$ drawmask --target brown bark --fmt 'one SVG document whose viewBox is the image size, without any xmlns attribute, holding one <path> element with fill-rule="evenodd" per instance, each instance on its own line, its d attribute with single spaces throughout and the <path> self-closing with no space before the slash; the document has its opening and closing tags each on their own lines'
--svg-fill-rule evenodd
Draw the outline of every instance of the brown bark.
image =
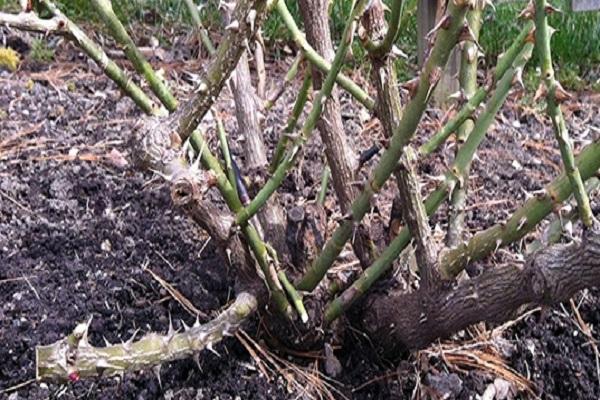
<svg viewBox="0 0 600 400">
<path fill-rule="evenodd" d="M 439 286 L 440 280 L 440 275 L 437 269 L 437 247 L 432 239 L 429 221 L 420 192 L 420 188 L 415 175 L 414 162 L 416 161 L 410 158 L 415 154 L 411 149 L 407 148 L 401 159 L 399 168 L 397 173 L 400 198 L 403 200 L 401 204 L 403 219 L 410 229 L 415 247 L 416 258 L 419 268 L 422 287 L 432 290 Z"/>
<path fill-rule="evenodd" d="M 321 117 L 316 124 L 325 147 L 325 152 L 330 169 L 334 188 L 343 214 L 347 213 L 357 192 L 352 184 L 354 180 L 354 171 L 356 167 L 357 159 L 348 142 L 344 131 L 340 103 L 335 87 L 324 105 Z M 327 62 L 332 62 L 335 54 L 331 38 L 329 23 L 329 0 L 300 0 L 299 4 L 308 42 Z M 359 228 L 353 246 L 356 254 L 364 267 L 371 264 L 371 258 L 367 249 L 367 240 L 364 230 Z M 322 71 L 313 64 L 312 69 L 313 88 L 319 91 L 324 81 L 325 77 Z"/>
<path fill-rule="evenodd" d="M 370 52 L 369 57 L 372 65 L 370 78 L 376 89 L 376 112 L 383 129 L 383 133 L 386 138 L 392 137 L 394 128 L 399 125 L 402 117 L 402 107 L 396 72 L 393 59 L 389 54 L 381 57 Z M 379 41 L 384 38 L 388 28 L 385 20 L 384 7 L 381 0 L 374 0 L 372 5 L 364 14 L 362 21 L 368 36 L 365 40 Z M 401 210 L 402 198 L 396 194 L 394 201 L 388 229 L 388 240 L 396 235 L 399 231 L 402 220 Z M 399 185 L 401 178 L 397 170 L 394 174 Z"/>
<path fill-rule="evenodd" d="M 370 60 L 372 65 L 371 72 L 371 81 L 374 85 L 377 93 L 376 104 L 376 109 L 377 115 L 383 127 L 385 137 L 391 137 L 393 133 L 393 129 L 399 125 L 402 115 L 402 107 L 400 95 L 397 82 L 398 82 L 393 58 L 389 55 L 381 57 L 370 54 Z M 369 39 L 373 41 L 379 41 L 383 39 L 387 31 L 387 25 L 385 21 L 384 8 L 381 0 L 374 0 L 372 5 L 365 13 L 362 19 L 362 23 L 365 27 Z"/>
<path fill-rule="evenodd" d="M 267 164 L 266 150 L 259 124 L 255 93 L 251 80 L 247 52 L 243 53 L 235 70 L 233 91 L 235 102 L 239 135 L 244 138 L 245 164 L 246 168 L 245 173 L 252 177 L 252 185 L 261 186 L 264 182 L 263 178 Z M 269 242 L 277 252 L 280 259 L 285 264 L 289 264 L 289 253 L 285 240 L 285 220 L 283 211 L 278 201 L 278 197 L 275 194 L 261 210 L 258 215 L 265 240 Z"/>
<path fill-rule="evenodd" d="M 367 299 L 361 321 L 373 341 L 387 354 L 393 354 L 408 349 L 419 349 L 439 338 L 444 338 L 477 322 L 501 322 L 511 318 L 516 310 L 523 305 L 551 305 L 568 299 L 582 289 L 600 285 L 600 227 L 585 233 L 583 242 L 549 247 L 533 254 L 523 267 L 505 265 L 485 272 L 481 275 L 470 280 L 432 290 L 422 288 L 411 294 L 374 294 Z"/>
<path fill-rule="evenodd" d="M 252 85 L 247 52 L 244 52 L 241 57 L 235 70 L 234 77 L 235 86 L 233 92 L 235 103 L 239 136 L 244 139 L 245 164 L 249 173 L 259 172 L 267 166 L 267 159 L 257 116 L 256 103 L 254 97 L 254 89 Z"/>
<path fill-rule="evenodd" d="M 248 248 L 242 240 L 239 234 L 234 234 L 233 226 L 235 219 L 231 212 L 220 208 L 204 197 L 211 185 L 212 176 L 211 172 L 193 170 L 186 168 L 180 170 L 173 176 L 170 189 L 173 203 L 209 234 L 219 250 L 223 259 L 228 261 L 229 265 L 236 273 L 236 292 L 248 291 L 260 299 L 265 299 L 266 289 L 264 283 L 257 277 L 253 259 Z"/>
</svg>

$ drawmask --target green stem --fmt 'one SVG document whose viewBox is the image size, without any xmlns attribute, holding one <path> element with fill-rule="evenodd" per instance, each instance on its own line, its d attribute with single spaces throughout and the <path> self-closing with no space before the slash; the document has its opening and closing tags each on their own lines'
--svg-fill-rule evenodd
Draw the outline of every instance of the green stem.
<svg viewBox="0 0 600 400">
<path fill-rule="evenodd" d="M 280 137 L 276 146 L 270 168 L 270 172 L 274 173 L 279 165 L 287 147 L 291 133 L 292 135 L 296 128 L 298 120 L 303 110 L 308 98 L 308 94 L 312 83 L 310 68 L 307 68 L 302 85 L 297 97 L 291 114 L 286 125 L 286 127 Z"/>
<path fill-rule="evenodd" d="M 237 224 L 243 225 L 249 221 L 264 205 L 281 184 L 288 172 L 295 163 L 298 155 L 303 146 L 311 136 L 322 111 L 324 103 L 330 95 L 336 81 L 336 77 L 343 66 L 345 56 L 352 40 L 356 26 L 356 18 L 361 15 L 367 0 L 359 0 L 358 4 L 352 8 L 351 17 L 347 22 L 341 40 L 330 69 L 320 90 L 314 99 L 312 104 L 312 108 L 303 126 L 301 133 L 294 139 L 292 147 L 287 151 L 273 174 L 263 187 L 257 194 L 251 203 L 237 213 L 236 220 Z"/>
<path fill-rule="evenodd" d="M 220 145 L 221 150 L 225 164 L 225 170 L 230 184 L 234 187 L 236 186 L 236 182 L 235 171 L 233 167 L 227 136 L 222 120 L 215 110 L 213 110 L 213 114 L 216 122 L 217 128 L 217 133 Z"/>
<path fill-rule="evenodd" d="M 524 48 L 515 61 L 514 67 L 509 69 L 498 83 L 496 90 L 488 102 L 484 111 L 475 124 L 473 130 L 459 151 L 451 168 L 446 174 L 444 180 L 428 198 L 424 203 L 427 215 L 433 214 L 447 198 L 457 184 L 474 155 L 477 148 L 482 141 L 494 118 L 507 96 L 513 80 L 519 69 L 522 69 L 529 58 L 534 46 L 529 42 Z M 359 278 L 327 307 L 326 314 L 326 321 L 330 322 L 337 318 L 346 310 L 363 294 L 369 289 L 372 285 L 391 265 L 411 240 L 411 235 L 408 228 L 404 227 L 398 235 L 371 266 L 365 270 Z"/>
<path fill-rule="evenodd" d="M 479 88 L 470 98 L 457 114 L 449 121 L 437 133 L 418 149 L 418 153 L 424 155 L 428 155 L 434 152 L 439 146 L 445 142 L 450 135 L 454 132 L 466 121 L 470 118 L 478 107 L 494 88 L 495 84 L 505 73 L 510 67 L 525 44 L 534 27 L 533 21 L 528 21 L 513 42 L 507 51 L 498 59 L 494 74 L 494 79 L 491 85 Z"/>
<path fill-rule="evenodd" d="M 440 273 L 447 278 L 453 277 L 460 273 L 468 263 L 484 258 L 501 246 L 515 242 L 523 237 L 544 218 L 551 213 L 556 205 L 563 201 L 573 192 L 568 178 L 563 174 L 545 188 L 546 194 L 540 197 L 534 197 L 529 200 L 514 213 L 506 223 L 496 225 L 475 235 L 469 242 L 447 252 L 443 255 L 440 266 Z M 361 295 L 365 293 L 380 276 L 390 267 L 392 263 L 410 241 L 410 232 L 404 228 L 376 262 L 363 273 L 360 278 L 330 304 L 325 311 L 325 321 L 330 322 L 336 319 L 352 305 Z M 586 146 L 577 159 L 577 163 L 584 180 L 596 174 L 600 166 L 600 141 Z M 433 208 L 442 203 L 447 196 L 447 191 L 439 187 L 425 202 L 427 213 L 431 214 Z"/>
<path fill-rule="evenodd" d="M 107 27 L 110 34 L 123 48 L 126 56 L 132 63 L 136 71 L 144 77 L 152 90 L 169 111 L 174 111 L 177 107 L 177 102 L 164 82 L 154 71 L 152 67 L 139 50 L 114 12 L 110 0 L 91 0 L 92 5 L 104 23 Z"/>
<path fill-rule="evenodd" d="M 291 310 L 289 303 L 278 282 L 276 275 L 272 269 L 265 243 L 263 242 L 255 228 L 249 222 L 241 226 L 243 234 L 255 257 L 275 303 L 279 311 L 285 316 L 290 316 Z M 243 206 L 238 196 L 235 186 L 231 184 L 228 178 L 225 174 L 218 160 L 212 153 L 200 132 L 194 131 L 190 136 L 190 143 L 196 152 L 200 154 L 202 164 L 206 168 L 210 170 L 214 173 L 217 187 L 231 211 L 235 213 L 242 209 Z"/>
<path fill-rule="evenodd" d="M 302 52 L 299 53 L 287 72 L 284 79 L 284 82 L 281 83 L 279 88 L 273 96 L 265 102 L 264 106 L 265 110 L 270 110 L 283 93 L 290 85 L 297 75 L 300 65 L 304 59 L 304 56 Z M 306 80 L 306 74 L 305 77 Z"/>
<path fill-rule="evenodd" d="M 303 34 L 297 26 L 293 17 L 287 7 L 284 0 L 277 0 L 276 8 L 284 23 L 290 32 L 293 39 L 302 50 L 309 61 L 323 71 L 328 74 L 333 67 L 310 46 Z M 336 75 L 335 79 L 340 86 L 350 93 L 353 97 L 370 110 L 374 109 L 375 104 L 373 99 L 355 83 L 351 79 L 340 73 Z"/>
<path fill-rule="evenodd" d="M 461 54 L 461 62 L 459 74 L 459 81 L 461 90 L 466 99 L 470 100 L 477 90 L 477 69 L 478 53 L 477 42 L 482 22 L 482 15 L 483 7 L 477 6 L 467 14 L 467 20 L 475 42 L 471 41 L 464 42 Z M 467 191 L 470 166 L 468 166 L 452 194 L 446 242 L 447 246 L 452 247 L 457 245 L 461 239 L 463 234 L 464 220 L 464 211 L 467 199 Z M 474 123 L 473 119 L 467 119 L 459 128 L 456 136 L 457 140 L 457 153 L 473 129 Z"/>
<path fill-rule="evenodd" d="M 448 251 L 443 255 L 440 267 L 442 274 L 449 277 L 456 276 L 468 263 L 482 259 L 500 247 L 514 242 L 522 238 L 545 217 L 550 213 L 573 192 L 568 176 L 563 173 L 545 188 L 542 195 L 532 197 L 505 222 L 494 226 L 478 233 L 474 236 L 468 242 Z M 600 140 L 585 147 L 577 158 L 576 164 L 584 181 L 595 175 L 600 167 Z"/>
<path fill-rule="evenodd" d="M 581 219 L 583 223 L 586 227 L 591 227 L 593 223 L 593 216 L 589 202 L 580 173 L 575 164 L 572 145 L 566 125 L 557 97 L 557 92 L 559 85 L 555 77 L 552 62 L 551 49 L 550 45 L 551 35 L 550 28 L 547 21 L 547 4 L 546 0 L 535 0 L 535 7 L 536 39 L 536 45 L 541 62 L 542 76 L 547 89 L 547 112 L 552 122 L 556 139 L 559 145 L 561 155 L 566 173 L 571 183 L 578 206 Z"/>
<path fill-rule="evenodd" d="M 128 96 L 146 113 L 152 115 L 164 115 L 168 112 L 161 107 L 158 107 L 127 75 L 119 66 L 110 59 L 102 49 L 97 45 L 75 24 L 70 20 L 51 2 L 47 0 L 40 0 L 50 13 L 61 20 L 64 25 L 62 29 L 67 32 L 77 44 L 89 57 L 93 59 L 108 77 L 115 82 L 124 93 Z"/>
<path fill-rule="evenodd" d="M 540 238 L 526 246 L 526 253 L 531 254 L 547 245 L 554 244 L 560 241 L 560 240 L 563 235 L 565 224 L 567 222 L 575 222 L 579 216 L 579 209 L 576 207 L 561 216 L 560 210 L 554 216 L 543 233 Z M 584 183 L 586 191 L 589 195 L 600 187 L 600 179 L 596 177 L 592 177 Z"/>
<path fill-rule="evenodd" d="M 405 146 L 414 134 L 433 91 L 442 73 L 443 69 L 463 27 L 464 17 L 467 11 L 467 5 L 462 3 L 458 6 L 453 2 L 449 2 L 448 11 L 449 25 L 437 32 L 437 37 L 430 55 L 421 72 L 418 87 L 413 97 L 404 110 L 402 119 L 390 141 L 389 146 L 383 154 L 369 181 L 353 203 L 351 209 L 351 215 L 341 223 L 323 249 L 321 253 L 301 279 L 297 286 L 301 290 L 312 291 L 322 279 L 341 251 L 345 244 L 351 237 L 356 223 L 360 222 L 371 206 L 371 200 L 374 195 L 379 192 L 396 167 Z"/>
<path fill-rule="evenodd" d="M 201 42 L 211 56 L 215 54 L 216 50 L 205 27 L 203 25 L 197 8 L 193 0 L 185 0 L 186 5 L 191 17 L 195 27 L 198 30 Z"/>
<path fill-rule="evenodd" d="M 284 271 L 279 271 L 278 274 L 279 281 L 281 282 L 285 290 L 297 311 L 303 323 L 307 323 L 309 318 L 303 303 L 302 297 L 294 287 L 289 280 L 286 275 Z"/>
<path fill-rule="evenodd" d="M 329 180 L 331 175 L 331 171 L 327 165 L 323 170 L 321 181 L 321 185 L 319 193 L 317 199 L 317 203 L 318 205 L 323 206 L 326 197 L 328 186 Z"/>
<path fill-rule="evenodd" d="M 206 348 L 210 349 L 225 337 L 234 334 L 243 321 L 257 309 L 258 303 L 255 297 L 247 293 L 240 293 L 233 304 L 215 318 L 204 324 L 197 323 L 181 332 L 177 331 L 171 326 L 165 335 L 150 332 L 135 342 L 133 338 L 121 344 L 102 347 L 94 347 L 88 341 L 88 329 L 91 322 L 79 324 L 70 335 L 50 345 L 36 347 L 36 377 L 38 381 L 63 382 L 74 382 L 82 378 L 103 376 L 102 377 L 121 375 L 126 372 L 142 370 L 171 361 L 186 358 Z"/>
</svg>

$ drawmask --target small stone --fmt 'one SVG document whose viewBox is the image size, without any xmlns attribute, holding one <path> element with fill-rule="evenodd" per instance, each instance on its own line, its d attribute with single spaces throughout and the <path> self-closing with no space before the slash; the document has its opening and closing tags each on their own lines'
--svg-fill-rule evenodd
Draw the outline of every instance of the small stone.
<svg viewBox="0 0 600 400">
<path fill-rule="evenodd" d="M 101 244 L 101 249 L 106 252 L 111 252 L 112 250 L 112 246 L 111 242 L 107 239 L 105 239 Z"/>
<path fill-rule="evenodd" d="M 448 374 L 448 373 L 433 374 L 429 373 L 426 378 L 426 381 L 429 387 L 435 391 L 439 398 L 446 399 L 456 398 L 461 392 L 463 387 L 463 383 L 457 374 L 453 373 Z"/>
</svg>

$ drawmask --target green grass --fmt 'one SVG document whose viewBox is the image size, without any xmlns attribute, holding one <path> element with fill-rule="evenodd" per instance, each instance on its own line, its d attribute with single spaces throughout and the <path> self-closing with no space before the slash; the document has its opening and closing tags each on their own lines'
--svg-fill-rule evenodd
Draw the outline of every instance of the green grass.
<svg viewBox="0 0 600 400">
<path fill-rule="evenodd" d="M 39 63 L 46 64 L 50 62 L 54 59 L 54 50 L 49 47 L 45 39 L 36 38 L 32 41 L 29 56 L 31 59 Z"/>
<path fill-rule="evenodd" d="M 556 0 L 552 2 L 565 12 L 552 15 L 549 21 L 557 30 L 552 39 L 552 49 L 558 76 L 565 85 L 574 88 L 579 88 L 583 84 L 580 78 L 589 75 L 587 71 L 600 66 L 600 12 L 574 13 L 569 10 L 569 0 Z M 496 59 L 510 44 L 512 39 L 518 32 L 522 23 L 516 17 L 526 4 L 525 0 L 498 4 L 495 11 L 488 7 L 481 35 L 480 43 L 485 52 L 486 65 L 494 65 Z M 183 0 L 112 0 L 116 12 L 122 20 L 133 22 L 142 21 L 158 25 L 178 23 L 191 24 Z M 416 39 L 415 0 L 406 0 L 401 28 L 396 45 L 409 55 L 408 60 L 401 59 L 397 61 L 399 80 L 406 80 L 413 76 L 416 68 Z M 69 16 L 77 20 L 97 21 L 90 7 L 87 0 L 58 0 L 62 10 Z M 275 13 L 268 18 L 263 28 L 265 39 L 271 43 L 289 42 L 291 38 L 281 20 Z M 349 14 L 350 0 L 335 0 L 331 10 L 334 40 L 338 40 L 346 19 Z M 209 29 L 217 30 L 220 25 L 220 19 L 215 0 L 209 0 L 200 12 L 204 23 Z M 355 65 L 362 65 L 365 54 L 357 40 L 353 46 Z M 287 0 L 288 8 L 301 26 L 297 1 Z M 16 8 L 17 0 L 0 0 L 0 9 Z M 535 54 L 530 66 L 535 66 L 536 60 Z M 168 38 L 161 38 L 163 43 L 169 43 Z"/>
</svg>

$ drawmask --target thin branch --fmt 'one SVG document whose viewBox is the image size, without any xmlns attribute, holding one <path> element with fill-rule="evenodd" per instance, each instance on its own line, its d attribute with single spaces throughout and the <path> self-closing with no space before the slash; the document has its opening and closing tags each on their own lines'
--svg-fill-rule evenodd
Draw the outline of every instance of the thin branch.
<svg viewBox="0 0 600 400">
<path fill-rule="evenodd" d="M 452 133 L 457 131 L 460 126 L 472 116 L 482 102 L 495 88 L 497 83 L 511 66 L 527 41 L 530 41 L 534 30 L 534 25 L 532 21 L 528 21 L 524 26 L 507 51 L 499 58 L 494 71 L 492 80 L 490 84 L 478 89 L 456 115 L 444 125 L 444 127 L 433 136 L 425 143 L 419 147 L 418 154 L 427 155 L 432 153 L 442 144 L 443 144 Z"/>
<path fill-rule="evenodd" d="M 33 12 L 14 15 L 12 14 L 0 13 L 0 23 L 5 24 L 20 29 L 39 31 L 46 33 L 50 32 L 65 35 L 75 41 L 78 46 L 91 58 L 92 58 L 107 76 L 116 83 L 119 88 L 137 104 L 146 114 L 155 115 L 166 115 L 167 111 L 156 105 L 130 77 L 115 63 L 108 57 L 106 53 L 75 24 L 64 15 L 54 4 L 47 0 L 41 0 L 46 7 L 52 14 L 54 18 L 48 19 L 42 19 L 36 16 Z"/>
<path fill-rule="evenodd" d="M 450 2 L 448 9 L 448 15 L 444 17 L 449 23 L 443 24 L 438 32 L 434 46 L 427 62 L 424 66 L 420 76 L 418 87 L 404 111 L 404 115 L 400 123 L 396 128 L 390 141 L 389 146 L 383 154 L 369 181 L 362 192 L 353 203 L 351 215 L 346 218 L 334 232 L 331 238 L 326 244 L 321 253 L 302 278 L 297 287 L 302 290 L 311 291 L 317 286 L 354 232 L 354 224 L 360 222 L 371 207 L 371 200 L 375 194 L 379 192 L 394 170 L 405 146 L 414 134 L 435 86 L 439 80 L 450 53 L 464 28 L 464 17 L 468 8 L 467 4 Z"/>
<path fill-rule="evenodd" d="M 334 86 L 338 74 L 344 62 L 345 57 L 355 30 L 355 20 L 362 11 L 366 1 L 361 0 L 353 12 L 345 27 L 340 44 L 334 58 L 332 66 L 327 75 L 321 89 L 313 101 L 312 108 L 303 126 L 301 133 L 297 135 L 294 139 L 292 147 L 288 150 L 282 160 L 273 174 L 248 206 L 238 212 L 237 221 L 238 225 L 243 225 L 253 217 L 264 205 L 281 184 L 289 171 L 295 164 L 299 153 L 312 134 L 323 109 L 324 104 L 329 96 Z"/>
<path fill-rule="evenodd" d="M 157 75 L 151 65 L 137 47 L 114 12 L 110 0 L 91 0 L 92 5 L 108 29 L 112 37 L 123 47 L 125 54 L 132 64 L 136 71 L 144 77 L 153 92 L 171 113 L 177 108 L 177 101 L 173 96 L 163 79 Z"/>
<path fill-rule="evenodd" d="M 199 14 L 198 9 L 193 0 L 185 0 L 185 3 L 189 12 L 196 30 L 198 31 L 200 42 L 206 49 L 209 55 L 213 56 L 216 50 L 205 27 L 203 25 Z"/>
<path fill-rule="evenodd" d="M 555 78 L 552 61 L 550 42 L 553 29 L 549 27 L 546 15 L 554 10 L 545 0 L 535 0 L 536 46 L 541 62 L 542 74 L 547 93 L 547 110 L 552 122 L 556 139 L 558 142 L 565 170 L 574 189 L 574 195 L 577 201 L 582 222 L 588 229 L 593 223 L 593 216 L 587 195 L 579 172 L 576 167 L 573 152 L 573 148 L 559 102 L 561 101 L 560 95 L 564 95 L 564 91 Z"/>
<path fill-rule="evenodd" d="M 285 128 L 281 134 L 277 143 L 270 166 L 270 172 L 274 173 L 277 169 L 285 153 L 290 137 L 296 129 L 298 120 L 303 110 L 308 99 L 308 94 L 312 85 L 312 81 L 310 69 L 306 69 L 303 83 L 296 98 L 291 115 L 289 117 Z"/>
<path fill-rule="evenodd" d="M 265 110 L 270 110 L 295 78 L 299 70 L 300 65 L 304 59 L 303 53 L 299 52 L 292 64 L 285 75 L 284 80 L 278 87 L 275 93 L 267 100 L 265 102 L 264 106 Z"/>
<path fill-rule="evenodd" d="M 309 61 L 327 74 L 331 72 L 332 66 L 312 48 L 306 40 L 303 33 L 297 26 L 293 17 L 287 8 L 284 0 L 275 0 L 277 11 L 291 34 L 293 39 L 302 50 Z M 370 110 L 374 108 L 374 100 L 354 82 L 341 73 L 336 75 L 336 79 L 337 83 L 354 97 L 358 101 Z"/>
<path fill-rule="evenodd" d="M 485 4 L 477 4 L 467 15 L 468 25 L 474 37 L 464 43 L 461 53 L 461 61 L 459 75 L 459 80 L 461 93 L 467 100 L 471 99 L 477 90 L 478 43 L 477 42 L 482 22 L 482 12 Z M 470 167 L 468 165 L 464 174 L 459 181 L 459 183 L 452 193 L 446 242 L 447 246 L 452 247 L 457 245 L 461 240 L 463 233 L 467 195 L 468 180 Z M 456 136 L 458 145 L 456 148 L 456 152 L 460 151 L 460 146 L 464 143 L 473 129 L 474 123 L 473 119 L 467 119 L 459 128 Z"/>
<path fill-rule="evenodd" d="M 177 109 L 163 124 L 163 130 L 176 131 L 179 135 L 182 141 L 186 140 L 194 131 L 206 113 L 211 108 L 225 83 L 229 78 L 245 48 L 245 43 L 252 38 L 265 17 L 266 11 L 266 0 L 240 0 L 233 11 L 231 22 L 224 29 L 226 33 L 210 63 L 200 76 L 198 86 L 193 97 Z"/>
<path fill-rule="evenodd" d="M 477 121 L 472 132 L 465 143 L 461 148 L 451 168 L 446 174 L 444 179 L 432 194 L 425 200 L 425 208 L 428 215 L 432 215 L 447 198 L 473 157 L 477 148 L 483 139 L 496 114 L 507 97 L 514 78 L 523 67 L 531 54 L 533 45 L 528 43 L 517 58 L 513 67 L 509 69 L 500 81 L 494 94 L 489 100 L 485 110 Z M 391 266 L 393 262 L 410 242 L 410 231 L 404 227 L 397 236 L 370 267 L 366 269 L 356 281 L 327 307 L 326 314 L 326 320 L 330 322 L 337 318 L 371 287 L 374 282 Z M 443 278 L 447 278 L 448 274 L 439 266 Z"/>
</svg>

